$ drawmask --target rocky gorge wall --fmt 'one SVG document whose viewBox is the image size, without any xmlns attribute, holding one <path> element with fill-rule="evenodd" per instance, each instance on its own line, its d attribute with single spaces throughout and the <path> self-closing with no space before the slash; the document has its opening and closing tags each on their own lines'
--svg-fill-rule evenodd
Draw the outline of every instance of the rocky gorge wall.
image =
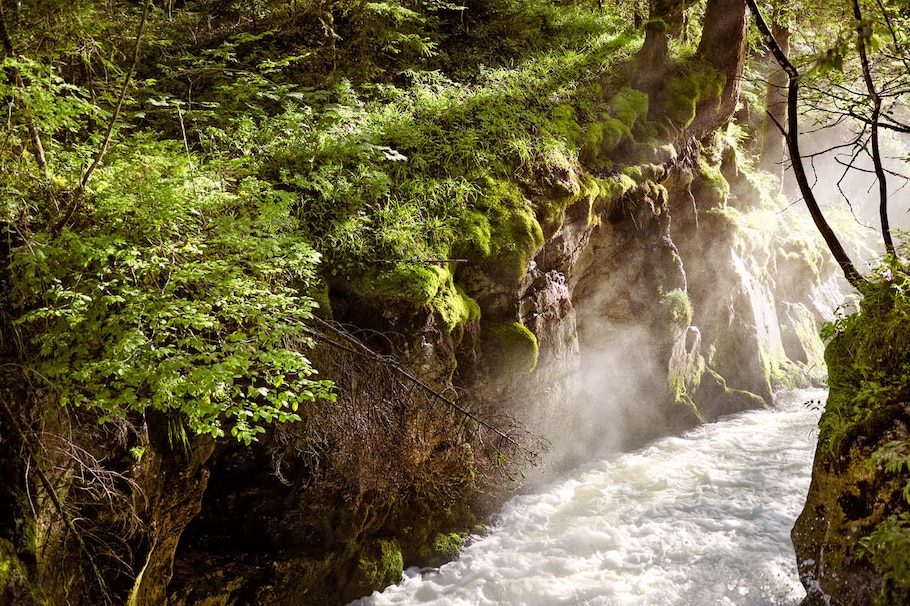
<svg viewBox="0 0 910 606">
<path fill-rule="evenodd" d="M 906 321 L 908 302 L 901 285 L 906 283 L 907 271 L 896 263 L 886 280 L 871 278 L 860 287 L 863 297 L 856 312 L 838 318 L 824 354 L 829 373 L 829 394 L 820 422 L 820 432 L 807 501 L 791 533 L 801 579 L 807 591 L 805 606 L 828 604 L 904 604 L 910 597 L 910 551 L 908 547 L 910 506 L 908 448 L 910 433 L 910 392 L 907 375 L 910 335 Z"/>
<path fill-rule="evenodd" d="M 538 252 L 519 290 L 518 317 L 536 336 L 540 353 L 537 369 L 528 376 L 501 385 L 493 398 L 508 398 L 509 394 L 530 409 L 521 418 L 556 445 L 555 450 L 570 459 L 600 448 L 627 448 L 649 438 L 745 409 L 770 405 L 774 389 L 817 381 L 824 375 L 817 321 L 830 318 L 840 298 L 833 265 L 828 264 L 809 233 L 779 229 L 777 212 L 759 210 L 760 193 L 732 161 L 722 162 L 722 149 L 697 146 L 677 154 L 672 148 L 661 164 L 649 164 L 602 178 L 620 184 L 621 193 L 610 199 L 568 206 L 563 223 Z M 559 450 L 566 443 L 581 444 L 585 453 Z M 467 391 L 487 391 L 496 382 L 488 381 Z M 584 189 L 584 177 L 574 176 L 577 189 Z M 590 208 L 602 207 L 592 221 Z"/>
<path fill-rule="evenodd" d="M 7 521 L 0 529 L 0 596 L 14 604 L 100 604 L 341 604 L 399 579 L 403 566 L 437 564 L 456 555 L 466 532 L 473 530 L 527 474 L 552 474 L 599 451 L 620 449 L 733 412 L 770 405 L 774 389 L 817 380 L 822 363 L 817 324 L 836 304 L 835 272 L 811 237 L 761 195 L 723 133 L 659 146 L 621 138 L 607 145 L 600 131 L 596 149 L 584 151 L 582 161 L 542 171 L 531 179 L 484 182 L 487 211 L 456 255 L 411 273 L 436 279 L 435 305 L 415 303 L 398 292 L 422 281 L 380 274 L 327 279 L 322 319 L 313 325 L 313 365 L 337 383 L 337 401 L 320 401 L 301 413 L 301 422 L 273 428 L 251 446 L 180 435 L 176 419 L 150 414 L 102 426 L 89 410 L 61 408 L 34 389 L 6 390 L 0 446 L 9 461 L 0 500 Z M 633 107 L 626 119 L 631 127 L 647 113 L 644 95 L 625 88 L 611 100 L 615 112 Z M 3 385 L 26 385 L 18 374 Z"/>
<path fill-rule="evenodd" d="M 438 563 L 456 555 L 462 536 L 499 504 L 501 488 L 532 469 L 503 438 L 531 444 L 544 475 L 598 451 L 620 449 L 736 411 L 769 405 L 774 388 L 811 381 L 820 363 L 816 323 L 825 313 L 834 270 L 799 232 L 781 236 L 765 224 L 777 215 L 760 211 L 758 193 L 719 141 L 680 149 L 664 146 L 646 163 L 611 171 L 576 170 L 552 177 L 546 187 L 523 190 L 526 207 L 534 210 L 543 236 L 522 276 L 496 263 L 459 265 L 454 277 L 480 309 L 479 316 L 457 331 L 443 330 L 434 311 L 384 307 L 337 286 L 328 292 L 334 321 L 352 328 L 353 341 L 343 346 L 328 338 L 316 351 L 313 363 L 339 383 L 339 402 L 314 406 L 300 423 L 274 430 L 253 446 L 193 441 L 180 449 L 168 445 L 168 419 L 145 419 L 137 435 L 97 437 L 84 420 L 55 416 L 93 460 L 119 461 L 117 489 L 77 501 L 72 515 L 102 511 L 107 539 L 51 549 L 73 533 L 50 500 L 40 501 L 33 519 L 24 475 L 9 482 L 11 518 L 37 525 L 28 547 L 4 551 L 9 573 L 1 579 L 13 604 L 62 603 L 64 596 L 41 590 L 49 579 L 90 601 L 100 597 L 76 578 L 104 577 L 110 595 L 127 594 L 133 604 L 340 604 L 399 579 L 403 566 Z M 40 459 L 55 486 L 69 494 L 87 489 L 73 479 L 85 462 L 61 449 Z M 122 549 L 111 545 L 116 528 L 131 524 Z M 451 407 L 446 393 L 477 417 L 467 417 Z M 557 199 L 559 211 L 547 221 L 541 213 Z M 16 440 L 4 431 L 4 448 L 15 449 Z M 129 567 L 107 561 L 119 552 Z M 137 446 L 146 452 L 141 458 L 129 457 Z M 99 533 L 97 524 L 75 532 Z M 403 369 L 419 378 L 420 383 L 408 381 Z M 504 430 L 494 434 L 478 421 Z"/>
</svg>

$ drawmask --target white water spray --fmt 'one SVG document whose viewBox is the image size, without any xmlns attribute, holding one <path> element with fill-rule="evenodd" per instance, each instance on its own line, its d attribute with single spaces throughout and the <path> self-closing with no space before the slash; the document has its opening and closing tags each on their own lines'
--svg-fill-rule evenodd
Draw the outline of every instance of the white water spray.
<svg viewBox="0 0 910 606">
<path fill-rule="evenodd" d="M 816 437 L 817 407 L 805 406 L 806 401 L 824 399 L 824 391 L 803 391 L 780 395 L 775 411 L 754 411 L 732 416 L 679 437 L 664 438 L 636 452 L 613 455 L 569 473 L 570 477 L 532 494 L 515 497 L 505 505 L 486 536 L 475 538 L 456 560 L 437 570 L 409 570 L 400 584 L 352 603 L 357 606 L 429 604 L 452 606 L 553 606 L 558 605 L 627 606 L 795 605 L 804 594 L 797 577 L 789 532 L 806 498 Z"/>
</svg>

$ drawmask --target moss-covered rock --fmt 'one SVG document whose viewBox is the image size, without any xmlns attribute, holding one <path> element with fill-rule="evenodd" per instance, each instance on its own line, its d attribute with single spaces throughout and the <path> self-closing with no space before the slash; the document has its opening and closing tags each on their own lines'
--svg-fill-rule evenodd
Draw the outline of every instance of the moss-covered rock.
<svg viewBox="0 0 910 606">
<path fill-rule="evenodd" d="M 826 334 L 835 333 L 825 349 L 825 361 L 828 367 L 830 393 L 825 412 L 820 422 L 819 446 L 836 451 L 841 441 L 878 408 L 899 401 L 910 401 L 910 321 L 910 295 L 901 284 L 910 282 L 906 271 L 894 266 L 892 279 L 876 281 L 865 286 L 859 313 L 846 316 L 825 328 Z"/>
<path fill-rule="evenodd" d="M 21 562 L 12 543 L 0 537 L 0 604 L 15 606 L 30 606 L 39 602 L 28 582 L 28 572 L 25 565 Z"/>
<path fill-rule="evenodd" d="M 749 391 L 727 387 L 727 380 L 711 368 L 705 368 L 705 373 L 701 378 L 697 389 L 694 393 L 693 398 L 699 411 L 708 419 L 716 419 L 719 415 L 763 408 L 767 408 L 768 404 L 763 398 Z"/>
<path fill-rule="evenodd" d="M 800 578 L 807 591 L 806 606 L 820 606 L 824 604 L 906 604 L 910 594 L 910 579 L 904 576 L 888 579 L 885 575 L 893 571 L 876 566 L 875 558 L 862 546 L 869 536 L 900 515 L 906 516 L 910 508 L 902 495 L 908 480 L 907 471 L 890 469 L 884 464 L 870 464 L 871 457 L 887 443 L 910 441 L 910 405 L 902 402 L 880 408 L 857 425 L 840 441 L 837 453 L 820 447 L 813 465 L 812 480 L 804 509 L 798 518 L 792 532 Z M 895 537 L 879 543 L 880 549 L 873 549 L 882 561 L 906 562 L 907 556 L 902 532 Z"/>
<path fill-rule="evenodd" d="M 598 224 L 601 215 L 604 211 L 615 208 L 626 195 L 637 187 L 636 182 L 626 174 L 621 173 L 604 178 L 599 178 L 589 175 L 585 175 L 585 186 L 583 202 L 587 205 L 587 226 Z"/>
<path fill-rule="evenodd" d="M 570 104 L 562 103 L 552 108 L 551 115 L 551 124 L 556 134 L 565 137 L 569 142 L 576 143 L 581 141 L 584 131 L 578 122 L 574 108 Z"/>
<path fill-rule="evenodd" d="M 463 256 L 475 262 L 480 262 L 489 257 L 492 251 L 492 230 L 490 222 L 485 214 L 476 211 L 465 214 L 458 228 L 462 235 L 456 244 L 457 248 L 453 253 L 457 256 Z"/>
<path fill-rule="evenodd" d="M 638 120 L 647 116 L 649 105 L 648 95 L 641 91 L 628 87 L 623 87 L 610 99 L 609 104 L 611 113 L 631 130 L 636 124 Z"/>
<path fill-rule="evenodd" d="M 351 579 L 351 585 L 359 585 L 367 590 L 356 593 L 365 593 L 376 588 L 385 587 L 399 581 L 403 572 L 404 563 L 401 549 L 396 539 L 380 539 L 368 548 L 362 548 L 357 564 L 357 568 Z"/>
<path fill-rule="evenodd" d="M 718 165 L 708 160 L 703 154 L 699 154 L 693 175 L 692 192 L 700 209 L 708 210 L 725 207 L 728 198 L 730 194 L 730 187 L 727 181 L 723 176 Z"/>
<path fill-rule="evenodd" d="M 501 376 L 508 381 L 529 374 L 536 368 L 539 352 L 536 336 L 521 323 L 514 321 L 499 321 L 484 327 L 481 335 L 484 358 L 487 364 L 489 374 Z"/>
<path fill-rule="evenodd" d="M 688 295 L 684 290 L 676 288 L 669 291 L 661 296 L 660 300 L 660 304 L 668 322 L 682 329 L 688 328 L 691 323 L 693 314 L 693 307 Z"/>
<path fill-rule="evenodd" d="M 581 158 L 590 163 L 596 163 L 599 158 L 606 157 L 622 143 L 633 138 L 633 128 L 648 114 L 649 102 L 647 94 L 625 86 L 611 98 L 607 105 L 607 109 L 599 115 L 598 119 L 589 126 L 585 135 L 582 146 Z"/>
<path fill-rule="evenodd" d="M 686 66 L 684 71 L 670 78 L 662 93 L 662 116 L 677 125 L 684 127 L 691 125 L 695 118 L 697 107 L 702 103 L 719 99 L 724 89 L 725 83 L 725 78 L 723 74 L 706 65 L 699 64 Z"/>
<path fill-rule="evenodd" d="M 408 304 L 413 308 L 419 308 L 428 304 L 434 298 L 450 276 L 445 269 L 434 265 L 413 263 L 401 263 L 388 270 L 382 271 L 368 271 L 354 279 L 351 284 L 355 293 L 364 298 L 392 303 L 395 302 Z"/>
<path fill-rule="evenodd" d="M 582 149 L 582 159 L 590 163 L 595 163 L 599 157 L 608 155 L 613 150 L 627 137 L 631 136 L 631 132 L 623 122 L 606 114 L 598 121 L 588 127 Z"/>
<path fill-rule="evenodd" d="M 504 284 L 516 284 L 525 274 L 534 255 L 544 243 L 543 231 L 530 204 L 514 182 L 486 177 L 483 183 L 483 195 L 477 204 L 483 214 L 473 213 L 467 227 L 470 231 L 469 246 L 456 250 L 456 254 L 464 254 L 469 261 L 480 266 L 493 277 Z"/>
<path fill-rule="evenodd" d="M 859 312 L 842 318 L 824 330 L 831 338 L 824 352 L 828 371 L 829 397 L 819 424 L 820 435 L 808 498 L 792 532 L 801 578 L 808 592 L 807 605 L 838 604 L 906 603 L 910 596 L 910 580 L 903 571 L 910 570 L 906 549 L 910 532 L 910 423 L 910 315 L 909 275 L 906 267 L 894 262 L 861 288 L 863 297 Z"/>
<path fill-rule="evenodd" d="M 460 327 L 470 322 L 475 322 L 480 319 L 481 311 L 477 302 L 465 293 L 464 289 L 456 284 L 450 278 L 440 289 L 438 296 L 432 300 L 431 306 L 440 324 L 447 332 L 451 332 Z"/>
</svg>

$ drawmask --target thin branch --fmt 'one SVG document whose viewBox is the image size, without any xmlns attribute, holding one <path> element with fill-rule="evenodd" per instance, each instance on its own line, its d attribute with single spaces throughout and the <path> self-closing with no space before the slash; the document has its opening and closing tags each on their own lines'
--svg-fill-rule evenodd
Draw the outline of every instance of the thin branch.
<svg viewBox="0 0 910 606">
<path fill-rule="evenodd" d="M 903 46 L 899 41 L 897 35 L 896 30 L 886 9 L 882 1 L 883 0 L 877 0 L 877 3 L 882 13 L 885 22 L 888 29 L 891 34 L 895 47 L 898 52 L 898 56 L 904 65 L 908 72 L 910 72 L 910 63 L 908 63 L 907 55 L 904 51 Z"/>
<path fill-rule="evenodd" d="M 873 104 L 873 109 L 870 126 L 871 130 L 871 154 L 878 184 L 879 202 L 879 212 L 882 235 L 887 255 L 894 257 L 896 253 L 893 242 L 888 214 L 888 203 L 887 180 L 882 163 L 879 139 L 879 117 L 881 113 L 882 100 L 875 87 L 872 77 L 870 64 L 866 50 L 867 26 L 863 22 L 863 17 L 858 0 L 852 0 L 854 16 L 857 21 L 857 48 L 861 61 L 863 78 L 869 96 Z"/>
<path fill-rule="evenodd" d="M 837 189 L 840 194 L 846 203 L 856 223 L 868 229 L 874 229 L 867 225 L 857 216 L 856 211 L 850 199 L 843 189 L 843 183 L 851 170 L 860 170 L 852 164 L 863 150 L 862 146 L 856 146 L 855 152 L 851 158 L 850 163 L 845 164 L 838 156 L 833 157 L 835 162 L 845 167 L 844 171 L 836 183 Z"/>
<path fill-rule="evenodd" d="M 94 171 L 101 163 L 106 153 L 113 136 L 129 87 L 133 74 L 137 65 L 141 44 L 142 37 L 152 0 L 145 0 L 142 13 L 135 40 L 130 64 L 124 77 L 124 81 L 115 108 L 108 125 L 105 135 L 92 163 L 83 175 L 79 185 L 75 191 L 68 208 L 61 219 L 53 229 L 53 234 L 58 234 L 71 219 L 85 195 L 88 184 Z"/>
<path fill-rule="evenodd" d="M 848 282 L 858 290 L 866 281 L 857 270 L 821 211 L 808 180 L 800 153 L 799 144 L 798 106 L 800 74 L 779 46 L 770 29 L 764 20 L 755 0 L 746 0 L 749 6 L 764 40 L 775 59 L 788 76 L 788 131 L 786 139 L 795 177 L 814 223 L 822 236 Z"/>
<path fill-rule="evenodd" d="M 350 344 L 349 347 L 330 339 L 318 331 L 310 329 L 311 334 L 348 352 L 372 359 L 392 369 L 429 394 L 434 398 L 443 403 L 463 417 L 471 420 L 500 437 L 525 454 L 528 461 L 532 462 L 540 455 L 519 442 L 507 434 L 448 398 L 412 374 L 396 360 L 389 356 L 384 356 L 370 349 L 358 339 L 341 328 L 314 316 L 312 319 L 321 326 Z"/>
<path fill-rule="evenodd" d="M 67 531 L 76 539 L 80 549 L 86 557 L 98 582 L 100 590 L 107 604 L 113 604 L 112 600 L 108 593 L 105 581 L 83 537 L 76 528 L 74 520 L 68 515 L 56 491 L 38 463 L 38 459 L 30 447 L 31 441 L 8 405 L 6 398 L 0 396 L 0 403 L 18 438 L 29 459 L 35 462 L 35 471 L 51 502 L 61 518 Z"/>
<path fill-rule="evenodd" d="M 887 115 L 883 115 L 883 119 L 888 120 L 888 123 L 880 124 L 880 128 L 886 128 L 892 130 L 896 132 L 906 133 L 910 133 L 910 125 L 902 123 L 898 121 L 889 115 L 885 114 Z"/>
<path fill-rule="evenodd" d="M 852 171 L 873 175 L 877 174 L 874 169 L 869 169 L 858 167 L 851 163 L 847 163 L 835 156 L 834 161 Z M 907 176 L 894 170 L 889 169 L 885 169 L 885 173 L 894 177 L 904 180 L 908 180 Z"/>
</svg>

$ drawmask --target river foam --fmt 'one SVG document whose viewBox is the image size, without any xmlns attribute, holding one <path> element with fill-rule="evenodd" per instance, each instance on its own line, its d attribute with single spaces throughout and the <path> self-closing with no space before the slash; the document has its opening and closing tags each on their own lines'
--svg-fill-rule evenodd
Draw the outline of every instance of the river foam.
<svg viewBox="0 0 910 606">
<path fill-rule="evenodd" d="M 794 605 L 805 594 L 798 580 L 789 533 L 807 494 L 819 411 L 805 402 L 826 398 L 822 391 L 800 391 L 780 395 L 774 411 L 751 411 L 708 424 L 681 436 L 662 439 L 634 452 L 613 455 L 570 472 L 568 477 L 531 494 L 518 496 L 507 502 L 485 536 L 473 537 L 457 559 L 436 570 L 408 570 L 400 584 L 353 602 L 351 606 L 376 606 L 426 604 L 453 606 L 521 605 L 526 606 L 584 605 L 597 606 L 723 606 Z"/>
</svg>

